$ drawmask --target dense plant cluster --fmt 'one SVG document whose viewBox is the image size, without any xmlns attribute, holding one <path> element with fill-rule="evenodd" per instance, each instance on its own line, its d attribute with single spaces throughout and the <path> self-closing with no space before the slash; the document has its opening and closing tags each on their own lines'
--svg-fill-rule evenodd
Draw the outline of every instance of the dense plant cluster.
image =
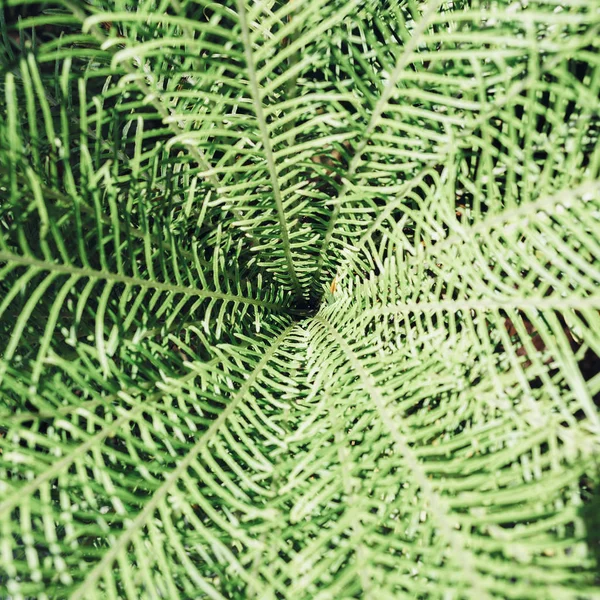
<svg viewBox="0 0 600 600">
<path fill-rule="evenodd" d="M 598 598 L 600 447 L 600 4 L 595 0 L 83 0 L 2 0 L 0 15 L 0 597 L 9 599 L 178 598 L 339 599 Z"/>
</svg>

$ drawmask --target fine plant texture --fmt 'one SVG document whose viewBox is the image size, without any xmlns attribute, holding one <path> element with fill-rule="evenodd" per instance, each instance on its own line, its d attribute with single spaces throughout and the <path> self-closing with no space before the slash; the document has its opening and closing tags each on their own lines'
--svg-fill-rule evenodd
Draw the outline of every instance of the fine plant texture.
<svg viewBox="0 0 600 600">
<path fill-rule="evenodd" d="M 600 143 L 600 3 L 596 0 L 218 0 L 0 0 L 0 599 L 294 599 L 600 599 Z"/>
</svg>

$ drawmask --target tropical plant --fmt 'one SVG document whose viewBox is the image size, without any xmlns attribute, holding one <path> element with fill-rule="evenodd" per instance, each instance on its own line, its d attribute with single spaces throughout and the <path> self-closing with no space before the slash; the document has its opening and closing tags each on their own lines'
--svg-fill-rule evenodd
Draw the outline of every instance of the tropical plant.
<svg viewBox="0 0 600 600">
<path fill-rule="evenodd" d="M 593 0 L 55 0 L 1 0 L 0 106 L 0 598 L 214 598 L 305 599 L 386 598 L 598 598 L 600 395 L 600 4 Z"/>
</svg>

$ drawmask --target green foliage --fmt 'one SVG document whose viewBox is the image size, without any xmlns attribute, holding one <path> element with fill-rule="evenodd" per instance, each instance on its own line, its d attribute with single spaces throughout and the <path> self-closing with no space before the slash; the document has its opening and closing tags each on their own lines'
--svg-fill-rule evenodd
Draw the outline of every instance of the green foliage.
<svg viewBox="0 0 600 600">
<path fill-rule="evenodd" d="M 59 0 L 53 1 L 1 0 L 0 19 L 0 590 L 1 598 L 131 598 L 386 599 L 599 598 L 600 289 L 600 6 L 596 0 L 223 0 Z"/>
</svg>

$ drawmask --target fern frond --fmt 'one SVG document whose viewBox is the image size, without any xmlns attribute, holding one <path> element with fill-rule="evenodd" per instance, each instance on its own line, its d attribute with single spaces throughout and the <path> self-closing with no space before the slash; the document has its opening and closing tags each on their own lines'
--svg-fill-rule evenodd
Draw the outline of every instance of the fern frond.
<svg viewBox="0 0 600 600">
<path fill-rule="evenodd" d="M 593 598 L 597 597 L 600 422 L 600 149 L 600 12 L 592 0 L 508 2 L 269 0 L 265 2 L 182 0 L 28 2 L 11 0 L 0 9 L 0 592 L 2 598 L 292 598 L 325 600 L 335 598 Z"/>
</svg>

